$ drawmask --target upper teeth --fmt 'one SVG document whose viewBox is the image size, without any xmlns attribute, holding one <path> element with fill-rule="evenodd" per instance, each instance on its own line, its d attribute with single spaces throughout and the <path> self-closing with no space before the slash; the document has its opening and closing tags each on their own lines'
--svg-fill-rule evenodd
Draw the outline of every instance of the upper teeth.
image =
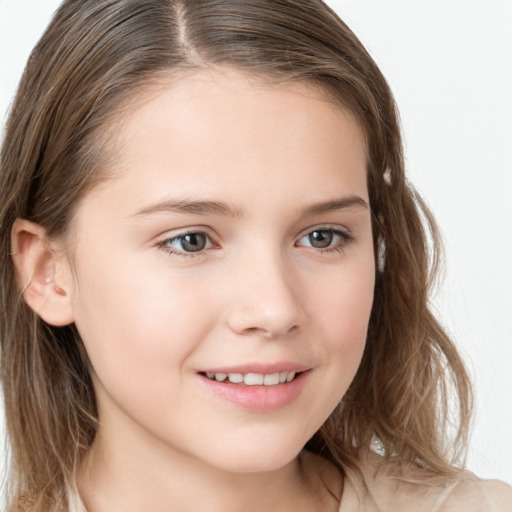
<svg viewBox="0 0 512 512">
<path fill-rule="evenodd" d="M 296 371 L 285 372 L 287 371 L 271 374 L 247 373 L 248 374 L 236 373 L 215 373 L 207 372 L 206 375 L 209 379 L 213 379 L 217 381 L 222 382 L 228 379 L 229 382 L 238 384 L 243 382 L 246 385 L 265 385 L 270 386 L 277 385 L 281 383 L 290 382 L 296 377 Z"/>
</svg>

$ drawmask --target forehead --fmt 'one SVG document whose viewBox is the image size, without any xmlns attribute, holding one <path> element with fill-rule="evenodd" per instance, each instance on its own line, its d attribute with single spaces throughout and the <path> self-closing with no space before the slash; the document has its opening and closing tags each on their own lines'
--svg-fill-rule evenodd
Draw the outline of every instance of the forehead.
<svg viewBox="0 0 512 512">
<path fill-rule="evenodd" d="M 337 195 L 344 195 L 346 188 L 356 195 L 366 197 L 366 145 L 362 131 L 352 115 L 317 86 L 306 83 L 271 83 L 228 68 L 187 73 L 148 87 L 126 104 L 109 131 L 113 134 L 115 186 L 120 194 L 128 195 L 128 190 L 123 191 L 123 186 L 136 188 L 140 197 L 166 193 L 192 197 L 198 194 L 222 194 L 235 204 L 239 198 L 271 197 L 270 190 L 280 191 L 283 199 L 292 195 L 295 200 L 302 194 L 313 202 L 328 199 L 334 185 L 340 188 Z"/>
</svg>

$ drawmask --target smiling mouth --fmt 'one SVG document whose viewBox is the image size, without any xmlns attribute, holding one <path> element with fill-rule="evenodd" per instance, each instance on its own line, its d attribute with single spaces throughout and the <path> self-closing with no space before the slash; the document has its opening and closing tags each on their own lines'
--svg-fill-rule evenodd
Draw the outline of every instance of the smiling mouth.
<svg viewBox="0 0 512 512">
<path fill-rule="evenodd" d="M 199 374 L 210 380 L 222 383 L 226 383 L 250 386 L 275 386 L 291 382 L 299 375 L 304 372 L 288 371 L 284 371 L 270 374 L 254 373 L 220 373 L 202 372 Z"/>
</svg>

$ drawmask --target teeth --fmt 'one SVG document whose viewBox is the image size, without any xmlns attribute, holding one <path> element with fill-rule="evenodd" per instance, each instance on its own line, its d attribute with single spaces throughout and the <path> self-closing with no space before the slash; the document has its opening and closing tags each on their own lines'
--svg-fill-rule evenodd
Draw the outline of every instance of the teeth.
<svg viewBox="0 0 512 512">
<path fill-rule="evenodd" d="M 242 383 L 249 386 L 259 385 L 274 386 L 280 384 L 291 382 L 296 376 L 296 371 L 285 372 L 270 374 L 247 373 L 249 374 L 233 373 L 219 373 L 207 372 L 206 377 L 212 380 L 215 380 L 219 382 L 223 382 L 227 380 L 231 383 L 238 384 Z"/>
<path fill-rule="evenodd" d="M 232 383 L 241 383 L 244 381 L 244 377 L 243 374 L 237 373 L 229 373 L 228 376 L 229 381 Z"/>
<path fill-rule="evenodd" d="M 245 375 L 244 376 L 244 384 L 249 386 L 254 385 L 263 385 L 264 383 L 264 374 L 249 373 Z"/>
<path fill-rule="evenodd" d="M 265 375 L 264 378 L 264 382 L 263 380 L 264 385 L 275 385 L 279 384 L 279 373 L 274 373 L 276 374 Z"/>
</svg>

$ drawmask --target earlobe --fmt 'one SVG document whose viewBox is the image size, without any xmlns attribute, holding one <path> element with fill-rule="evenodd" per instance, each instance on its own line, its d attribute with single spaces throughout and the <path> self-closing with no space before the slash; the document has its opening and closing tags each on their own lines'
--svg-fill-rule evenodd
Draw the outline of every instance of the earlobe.
<svg viewBox="0 0 512 512">
<path fill-rule="evenodd" d="M 72 282 L 69 263 L 62 250 L 58 250 L 48 242 L 44 228 L 37 224 L 23 219 L 17 219 L 14 224 L 11 235 L 12 239 L 12 252 L 19 285 L 26 303 L 47 323 L 56 326 L 63 326 L 74 322 L 74 318 L 71 298 Z"/>
</svg>

